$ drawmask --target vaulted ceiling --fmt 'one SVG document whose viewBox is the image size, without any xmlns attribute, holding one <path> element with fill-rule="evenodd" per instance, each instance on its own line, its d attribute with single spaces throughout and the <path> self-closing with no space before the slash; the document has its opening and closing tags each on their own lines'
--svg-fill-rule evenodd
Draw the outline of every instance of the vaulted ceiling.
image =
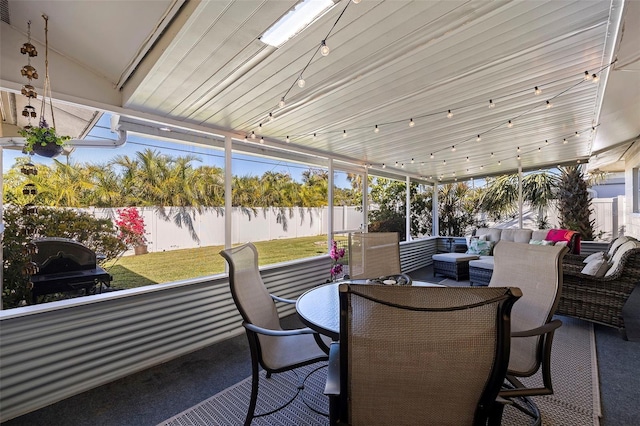
<svg viewBox="0 0 640 426">
<path fill-rule="evenodd" d="M 266 149 L 270 146 L 332 157 L 337 160 L 424 179 L 444 181 L 531 169 L 590 160 L 604 167 L 619 160 L 640 133 L 640 2 L 617 0 L 465 0 L 385 0 L 341 1 L 279 49 L 262 43 L 260 36 L 295 4 L 297 0 L 253 0 L 33 1 L 3 0 L 1 82 L 4 122 L 21 127 L 21 95 L 14 95 L 27 80 L 19 74 L 25 60 L 18 50 L 26 40 L 26 22 L 32 20 L 32 38 L 44 55 L 43 12 L 49 16 L 50 70 L 55 103 L 81 109 L 66 115 L 81 119 L 71 126 L 75 136 L 83 136 L 98 111 L 110 111 L 132 119 L 185 132 L 235 136 L 240 146 L 245 135 L 258 135 L 246 143 Z M 326 58 L 317 51 L 323 39 L 332 50 Z M 303 89 L 296 84 L 301 74 L 306 83 Z M 585 71 L 600 80 L 584 80 Z M 44 68 L 40 55 L 33 66 Z M 14 123 L 7 112 L 12 101 Z"/>
</svg>

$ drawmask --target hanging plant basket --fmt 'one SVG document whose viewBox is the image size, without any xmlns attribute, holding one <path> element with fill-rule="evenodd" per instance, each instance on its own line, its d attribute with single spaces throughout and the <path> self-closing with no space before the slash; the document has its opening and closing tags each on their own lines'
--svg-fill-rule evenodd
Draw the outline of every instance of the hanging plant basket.
<svg viewBox="0 0 640 426">
<path fill-rule="evenodd" d="M 46 120 L 41 120 L 38 127 L 32 127 L 21 130 L 20 134 L 25 137 L 25 143 L 24 152 L 31 154 L 34 153 L 45 157 L 52 158 L 62 153 L 65 142 L 71 138 L 68 136 L 58 136 L 54 127 L 49 127 Z"/>
</svg>

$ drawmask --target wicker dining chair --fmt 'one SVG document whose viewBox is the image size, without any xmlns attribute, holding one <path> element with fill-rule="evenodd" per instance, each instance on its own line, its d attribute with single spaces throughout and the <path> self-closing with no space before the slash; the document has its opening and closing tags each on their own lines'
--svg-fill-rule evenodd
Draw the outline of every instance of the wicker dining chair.
<svg viewBox="0 0 640 426">
<path fill-rule="evenodd" d="M 349 264 L 349 277 L 352 279 L 371 279 L 394 275 L 402 276 L 408 285 L 411 283 L 411 278 L 407 274 L 402 274 L 399 249 L 399 238 L 397 232 L 370 232 L 366 233 L 358 232 L 349 234 L 348 252 Z"/>
<path fill-rule="evenodd" d="M 500 396 L 512 402 L 515 407 L 532 417 L 538 425 L 542 422 L 540 412 L 530 396 L 549 395 L 553 393 L 551 370 L 551 354 L 554 331 L 563 324 L 560 320 L 552 318 L 557 308 L 562 287 L 562 259 L 568 251 L 568 247 L 554 246 L 543 246 L 501 241 L 494 247 L 494 271 L 488 287 L 516 286 L 522 290 L 522 296 L 514 306 L 511 315 L 511 350 L 506 382 Z M 541 369 L 543 383 L 541 387 L 527 387 L 518 379 L 532 375 Z"/>
<path fill-rule="evenodd" d="M 491 418 L 494 424 L 499 424 L 502 410 L 496 409 L 496 398 L 505 377 L 509 354 L 509 319 L 511 308 L 520 295 L 518 288 L 460 287 L 425 287 L 341 284 L 339 288 L 340 306 L 340 340 L 331 344 L 328 376 L 325 391 L 330 397 L 330 418 L 332 424 L 367 425 L 483 425 Z"/>
<path fill-rule="evenodd" d="M 326 351 L 321 349 L 323 343 L 319 335 L 309 328 L 286 330 L 281 329 L 278 313 L 275 302 L 294 303 L 296 301 L 280 298 L 269 293 L 261 277 L 258 267 L 258 252 L 253 244 L 248 243 L 241 246 L 221 251 L 220 255 L 230 264 L 229 280 L 232 297 L 241 315 L 250 347 L 252 364 L 252 387 L 250 401 L 244 425 L 250 425 L 253 418 L 270 414 L 286 406 L 293 401 L 303 387 L 299 386 L 293 397 L 284 405 L 269 412 L 258 415 L 254 414 L 257 400 L 259 385 L 259 366 L 266 370 L 266 377 L 270 378 L 271 374 L 287 371 L 328 359 Z"/>
</svg>

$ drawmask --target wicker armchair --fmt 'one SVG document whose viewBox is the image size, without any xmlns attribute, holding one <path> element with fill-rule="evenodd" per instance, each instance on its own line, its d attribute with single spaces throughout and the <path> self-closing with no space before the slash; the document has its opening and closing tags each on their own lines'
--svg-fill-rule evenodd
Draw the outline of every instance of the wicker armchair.
<svg viewBox="0 0 640 426">
<path fill-rule="evenodd" d="M 557 313 L 617 328 L 625 335 L 625 326 L 622 311 L 625 304 L 634 289 L 640 282 L 640 242 L 634 239 L 630 239 L 615 252 L 612 260 L 614 264 L 604 277 L 597 277 L 580 273 L 585 264 L 578 258 L 565 259 L 563 267 L 563 289 Z"/>
</svg>

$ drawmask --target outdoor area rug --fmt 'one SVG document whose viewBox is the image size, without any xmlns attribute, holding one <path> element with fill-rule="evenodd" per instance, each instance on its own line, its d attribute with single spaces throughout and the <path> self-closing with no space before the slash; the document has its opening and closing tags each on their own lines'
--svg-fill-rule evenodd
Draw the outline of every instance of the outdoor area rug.
<svg viewBox="0 0 640 426">
<path fill-rule="evenodd" d="M 553 351 L 552 372 L 555 395 L 534 398 L 543 415 L 543 425 L 552 426 L 599 426 L 600 407 L 597 366 L 593 326 L 589 323 L 566 317 L 559 317 L 564 323 L 555 334 Z M 295 371 L 275 374 L 269 379 L 264 378 L 264 371 L 261 376 L 256 413 L 265 413 L 289 400 L 294 394 L 299 380 L 306 378 L 304 390 L 285 408 L 275 413 L 254 419 L 252 425 L 328 426 L 328 418 L 317 412 L 328 412 L 328 400 L 323 394 L 326 372 L 325 362 L 300 368 Z M 191 408 L 161 423 L 162 426 L 186 426 L 243 425 L 250 396 L 251 381 L 249 377 Z M 502 425 L 517 426 L 532 424 L 530 420 L 516 409 L 507 406 L 504 412 Z M 535 374 L 525 382 L 530 384 L 542 380 Z"/>
</svg>

